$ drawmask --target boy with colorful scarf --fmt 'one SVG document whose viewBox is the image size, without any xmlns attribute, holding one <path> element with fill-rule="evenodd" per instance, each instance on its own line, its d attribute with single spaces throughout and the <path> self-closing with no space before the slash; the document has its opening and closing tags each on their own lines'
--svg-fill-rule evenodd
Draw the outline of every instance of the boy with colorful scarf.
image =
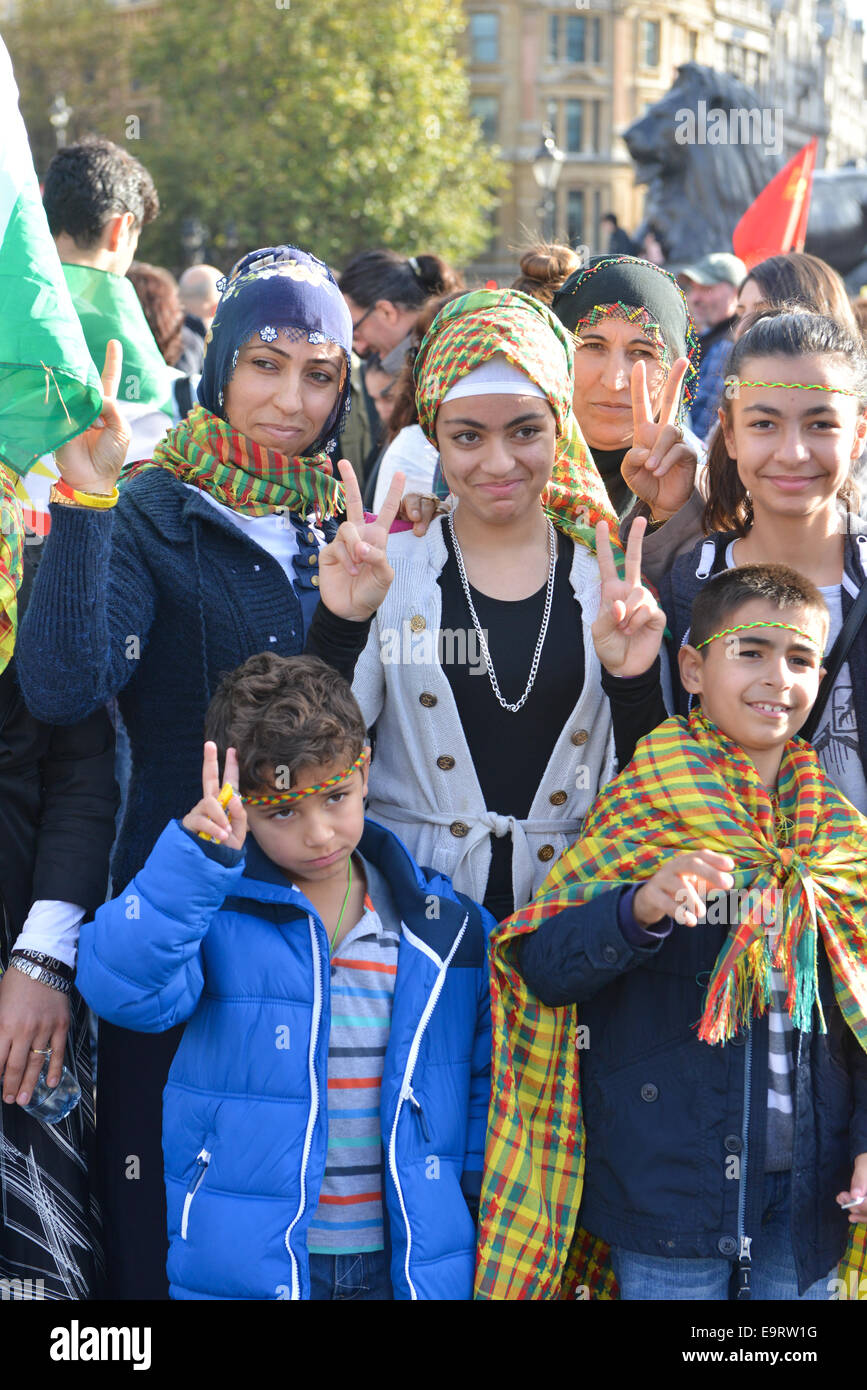
<svg viewBox="0 0 867 1390">
<path fill-rule="evenodd" d="M 867 892 L 863 864 L 866 822 L 823 775 L 812 749 L 796 738 L 817 694 L 829 617 L 815 586 L 780 566 L 744 566 L 705 584 L 692 613 L 691 642 L 679 652 L 681 679 L 702 703 L 689 717 L 668 719 L 638 745 L 632 764 L 602 791 L 576 845 L 560 859 L 534 903 L 501 925 L 492 939 L 493 1081 L 476 1292 L 482 1298 L 555 1298 L 565 1296 L 567 1261 L 578 1221 L 610 1246 L 613 1270 L 624 1299 L 726 1299 L 735 1285 L 738 1297 L 828 1299 L 850 1223 L 867 1221 Z M 630 646 L 659 644 L 663 618 L 627 553 L 627 580 L 619 580 L 600 540 L 603 604 L 593 633 L 602 661 L 628 675 Z"/>
</svg>

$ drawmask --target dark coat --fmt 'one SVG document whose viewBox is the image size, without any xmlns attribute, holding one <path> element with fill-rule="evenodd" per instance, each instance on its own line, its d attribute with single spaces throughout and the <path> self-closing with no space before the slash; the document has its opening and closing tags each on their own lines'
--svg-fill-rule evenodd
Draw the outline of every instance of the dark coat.
<svg viewBox="0 0 867 1390">
<path fill-rule="evenodd" d="M 692 929 L 676 924 L 662 943 L 636 949 L 628 945 L 617 923 L 619 888 L 549 919 L 522 945 L 520 971 L 533 992 L 547 1005 L 579 1004 L 579 1021 L 589 1029 L 588 1046 L 579 1053 L 587 1153 L 580 1223 L 611 1244 L 648 1254 L 687 1258 L 738 1258 L 742 1235 L 755 1236 L 761 1225 L 767 1108 L 768 1018 L 756 1020 L 748 1033 L 721 1047 L 698 1042 L 695 1030 L 709 976 L 728 930 L 708 923 Z M 849 1186 L 854 1156 L 867 1151 L 867 1061 L 836 1005 L 825 952 L 818 952 L 819 993 L 829 1032 L 795 1033 L 794 1134 L 792 1173 L 792 1238 L 800 1292 L 830 1272 L 845 1251 L 849 1226 L 834 1197 Z"/>
<path fill-rule="evenodd" d="M 39 722 L 27 710 L 18 683 L 14 659 L 0 676 L 0 903 L 13 939 L 21 928 L 33 901 L 43 899 L 72 902 L 93 912 L 106 896 L 109 853 L 113 839 L 118 795 L 113 773 L 114 733 L 107 712 L 102 707 L 71 726 L 58 727 Z M 24 578 L 19 595 L 19 621 L 28 601 L 35 567 L 34 545 L 24 546 Z"/>
</svg>

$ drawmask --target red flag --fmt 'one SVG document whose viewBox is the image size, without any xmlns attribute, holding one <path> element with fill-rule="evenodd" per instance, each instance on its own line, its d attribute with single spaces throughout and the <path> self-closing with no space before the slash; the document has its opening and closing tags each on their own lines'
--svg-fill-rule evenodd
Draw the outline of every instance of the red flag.
<svg viewBox="0 0 867 1390">
<path fill-rule="evenodd" d="M 805 240 L 818 138 L 813 137 L 771 180 L 744 213 L 733 232 L 733 250 L 749 269 L 768 257 L 793 251 L 802 251 Z"/>
</svg>

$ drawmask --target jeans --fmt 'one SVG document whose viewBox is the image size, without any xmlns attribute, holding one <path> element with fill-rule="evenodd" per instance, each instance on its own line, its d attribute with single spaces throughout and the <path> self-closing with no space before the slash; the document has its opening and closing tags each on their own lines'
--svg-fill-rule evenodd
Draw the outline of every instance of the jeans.
<svg viewBox="0 0 867 1390">
<path fill-rule="evenodd" d="M 732 1271 L 738 1263 L 722 1258 L 670 1258 L 649 1255 L 612 1246 L 611 1260 L 623 1300 L 729 1300 Z M 809 1287 L 799 1299 L 790 1228 L 790 1172 L 765 1174 L 764 1205 L 760 1230 L 755 1234 L 751 1248 L 751 1297 L 755 1300 L 786 1301 L 827 1301 L 829 1297 L 828 1281 L 834 1276 L 835 1270 Z"/>
<path fill-rule="evenodd" d="M 383 1250 L 356 1254 L 309 1254 L 310 1282 L 310 1299 L 315 1301 L 334 1300 L 357 1300 L 376 1301 L 393 1300 L 393 1295 L 385 1253 Z"/>
</svg>

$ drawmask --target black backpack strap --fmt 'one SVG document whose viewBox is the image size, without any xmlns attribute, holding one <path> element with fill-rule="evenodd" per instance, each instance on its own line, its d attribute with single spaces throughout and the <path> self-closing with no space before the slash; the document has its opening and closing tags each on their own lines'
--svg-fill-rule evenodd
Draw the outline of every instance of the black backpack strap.
<svg viewBox="0 0 867 1390">
<path fill-rule="evenodd" d="M 826 707 L 834 683 L 847 659 L 855 638 L 867 614 L 867 579 L 861 585 L 858 596 L 849 612 L 826 661 L 826 674 L 820 686 L 817 699 L 805 724 L 799 733 L 801 737 L 811 742 Z"/>
</svg>

